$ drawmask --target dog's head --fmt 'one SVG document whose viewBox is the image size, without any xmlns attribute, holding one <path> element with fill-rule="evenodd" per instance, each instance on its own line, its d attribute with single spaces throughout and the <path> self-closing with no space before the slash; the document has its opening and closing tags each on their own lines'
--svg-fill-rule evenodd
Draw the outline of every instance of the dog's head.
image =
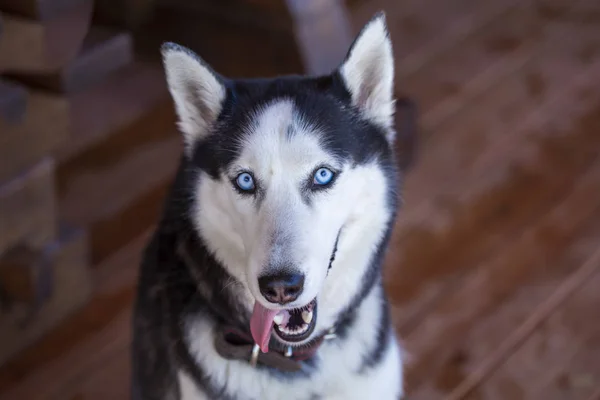
<svg viewBox="0 0 600 400">
<path fill-rule="evenodd" d="M 273 326 L 279 339 L 287 343 L 304 343 L 333 324 L 343 310 L 350 306 L 377 274 L 374 258 L 379 257 L 395 213 L 396 203 L 396 175 L 392 146 L 395 135 L 393 124 L 394 104 L 393 92 L 394 68 L 392 47 L 382 13 L 368 23 L 354 42 L 341 66 L 329 75 L 318 77 L 287 77 L 264 80 L 229 80 L 219 75 L 188 49 L 168 43 L 162 49 L 168 85 L 175 104 L 186 146 L 185 152 L 190 168 L 196 170 L 191 218 L 202 239 L 228 272 L 243 285 L 244 302 L 253 310 L 251 325 L 255 340 L 265 349 Z"/>
</svg>

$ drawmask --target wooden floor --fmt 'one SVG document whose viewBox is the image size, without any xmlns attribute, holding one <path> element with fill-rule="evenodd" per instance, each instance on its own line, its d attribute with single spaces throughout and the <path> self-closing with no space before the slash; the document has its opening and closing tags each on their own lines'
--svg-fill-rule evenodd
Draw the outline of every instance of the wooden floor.
<svg viewBox="0 0 600 400">
<path fill-rule="evenodd" d="M 600 400 L 600 3 L 596 0 L 483 1 L 477 0 L 405 0 L 401 9 L 396 0 L 372 0 L 351 6 L 354 29 L 358 29 L 377 9 L 386 9 L 397 57 L 397 93 L 416 97 L 421 109 L 421 137 L 417 162 L 406 178 L 405 201 L 387 259 L 385 274 L 394 321 L 405 348 L 407 363 L 406 386 L 410 399 L 483 399 Z M 143 236 L 95 268 L 95 298 L 84 310 L 73 316 L 44 339 L 0 369 L 0 400 L 78 400 L 127 399 L 129 383 L 129 322 L 139 253 L 147 238 Z"/>
</svg>

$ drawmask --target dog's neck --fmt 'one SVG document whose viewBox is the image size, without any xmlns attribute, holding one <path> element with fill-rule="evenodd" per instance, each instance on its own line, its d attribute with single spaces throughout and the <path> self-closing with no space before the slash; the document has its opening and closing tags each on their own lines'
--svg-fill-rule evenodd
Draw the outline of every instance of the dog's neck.
<svg viewBox="0 0 600 400">
<path fill-rule="evenodd" d="M 217 351 L 225 358 L 243 360 L 255 365 L 259 363 L 266 366 L 279 369 L 283 371 L 296 371 L 301 369 L 300 362 L 308 360 L 314 356 L 324 340 L 331 340 L 337 337 L 334 327 L 319 335 L 299 349 L 295 350 L 275 340 L 271 341 L 269 355 L 258 352 L 258 345 L 254 343 L 248 330 L 247 319 L 234 317 L 241 315 L 232 311 L 242 306 L 234 304 L 227 305 L 226 300 L 236 299 L 235 296 L 220 299 L 213 303 L 215 293 L 211 288 L 218 287 L 205 280 L 209 277 L 203 275 L 206 265 L 200 265 L 199 262 L 206 262 L 207 253 L 197 251 L 201 249 L 197 240 L 192 236 L 188 235 L 177 240 L 176 254 L 198 286 L 198 294 L 205 299 L 205 305 L 216 320 L 217 326 L 214 345 Z M 232 279 L 222 270 L 223 276 L 212 276 L 219 281 Z"/>
</svg>

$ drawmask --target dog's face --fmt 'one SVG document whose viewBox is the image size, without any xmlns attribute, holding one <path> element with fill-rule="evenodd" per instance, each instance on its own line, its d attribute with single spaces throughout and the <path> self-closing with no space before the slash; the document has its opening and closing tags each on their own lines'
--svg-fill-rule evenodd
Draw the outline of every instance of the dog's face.
<svg viewBox="0 0 600 400">
<path fill-rule="evenodd" d="M 253 308 L 252 323 L 256 342 L 268 340 L 273 322 L 279 340 L 289 343 L 305 343 L 316 333 L 329 328 L 337 316 L 361 291 L 373 258 L 394 216 L 396 179 L 391 147 L 395 133 L 393 129 L 393 55 L 383 16 L 378 16 L 365 27 L 351 48 L 344 63 L 328 77 L 288 77 L 269 80 L 241 81 L 226 80 L 215 73 L 190 51 L 175 45 L 166 45 L 163 50 L 167 79 L 184 134 L 189 165 L 198 172 L 193 185 L 194 207 L 190 216 L 203 240 L 226 269 L 244 287 L 240 294 L 249 308 Z"/>
</svg>

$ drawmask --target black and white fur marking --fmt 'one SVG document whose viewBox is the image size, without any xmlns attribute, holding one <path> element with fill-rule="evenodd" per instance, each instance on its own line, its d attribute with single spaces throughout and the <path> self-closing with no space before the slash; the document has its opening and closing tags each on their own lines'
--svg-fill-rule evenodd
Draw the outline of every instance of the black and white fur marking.
<svg viewBox="0 0 600 400">
<path fill-rule="evenodd" d="M 137 400 L 233 399 L 237 400 L 300 399 L 399 399 L 402 394 L 402 358 L 391 323 L 381 279 L 381 267 L 398 205 L 399 180 L 394 155 L 393 94 L 394 66 L 392 49 L 383 14 L 379 14 L 364 27 L 340 67 L 329 75 L 317 77 L 283 77 L 259 80 L 229 80 L 217 74 L 192 52 L 172 43 L 163 47 L 165 71 L 186 147 L 161 221 L 146 250 L 141 268 L 134 321 L 133 362 L 133 398 Z M 301 346 L 334 326 L 338 338 L 325 342 L 299 372 L 286 372 L 220 357 L 213 345 L 216 326 L 226 323 L 249 333 L 249 320 L 255 301 L 270 309 L 301 308 L 316 298 L 318 306 L 315 329 L 307 340 L 284 345 Z M 304 289 L 294 302 L 282 306 L 267 302 L 258 288 L 258 278 L 266 273 L 290 270 L 304 274 Z M 194 269 L 178 258 L 176 250 L 181 237 L 193 238 Z M 313 187 L 312 176 L 321 167 L 334 172 L 332 183 L 325 187 Z M 241 192 L 235 185 L 236 175 L 249 172 L 256 183 L 252 192 Z M 278 338 L 271 337 L 271 347 L 278 348 Z"/>
</svg>

